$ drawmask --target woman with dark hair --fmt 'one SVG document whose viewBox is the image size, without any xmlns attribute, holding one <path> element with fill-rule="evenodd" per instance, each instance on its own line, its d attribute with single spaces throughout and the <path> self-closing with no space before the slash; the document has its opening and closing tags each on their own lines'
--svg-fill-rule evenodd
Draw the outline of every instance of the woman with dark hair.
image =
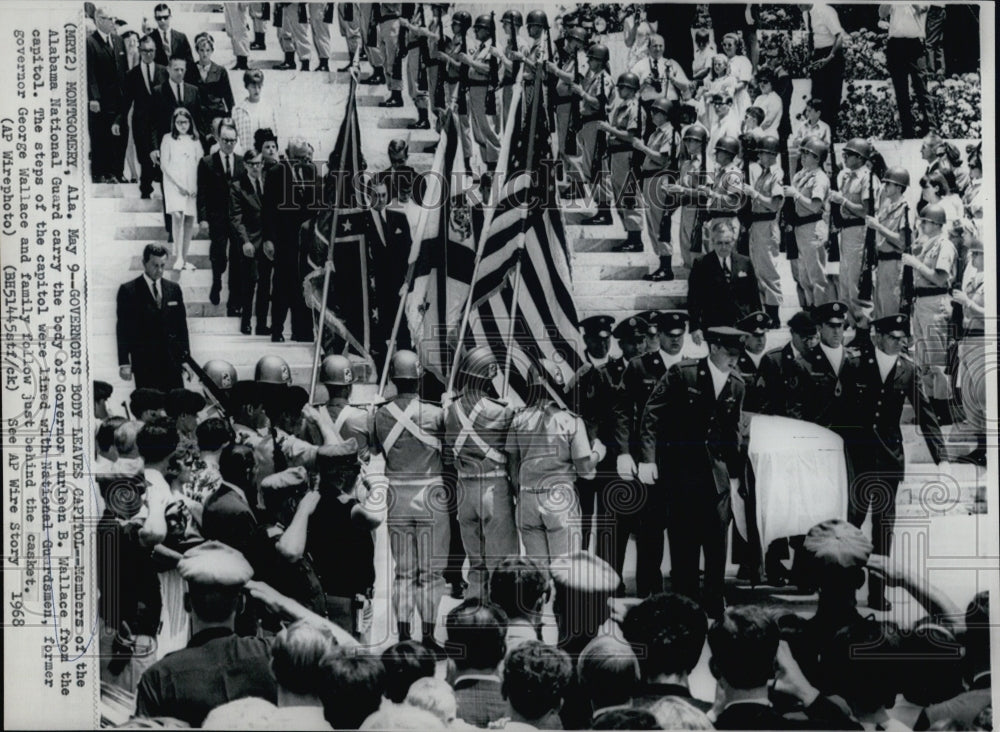
<svg viewBox="0 0 1000 732">
<path fill-rule="evenodd" d="M 407 640 L 395 644 L 384 651 L 380 657 L 385 670 L 385 682 L 384 695 L 386 699 L 394 704 L 403 704 L 411 686 L 417 679 L 434 676 L 436 667 L 436 656 L 432 651 L 417 641 Z"/>
<path fill-rule="evenodd" d="M 946 212 L 946 225 L 964 218 L 964 208 L 960 196 L 955 192 L 948 178 L 954 179 L 954 173 L 949 169 L 942 168 L 929 173 L 921 179 L 922 197 L 928 204 L 940 204 Z"/>
<path fill-rule="evenodd" d="M 160 166 L 163 177 L 164 206 L 166 213 L 172 217 L 172 232 L 177 245 L 174 255 L 174 269 L 194 269 L 193 265 L 185 266 L 193 231 L 196 212 L 197 188 L 197 168 L 202 152 L 195 123 L 190 111 L 184 107 L 179 107 L 171 114 L 171 132 L 163 137 L 160 148 Z M 179 250 L 180 256 L 175 256 Z"/>
<path fill-rule="evenodd" d="M 195 37 L 194 44 L 198 59 L 196 63 L 188 67 L 186 81 L 198 88 L 199 107 L 203 113 L 200 118 L 202 125 L 201 130 L 204 153 L 208 154 L 216 139 L 213 133 L 212 123 L 215 118 L 225 118 L 230 117 L 235 104 L 228 74 L 224 68 L 211 60 L 214 49 L 214 40 L 209 32 L 202 32 Z"/>
</svg>

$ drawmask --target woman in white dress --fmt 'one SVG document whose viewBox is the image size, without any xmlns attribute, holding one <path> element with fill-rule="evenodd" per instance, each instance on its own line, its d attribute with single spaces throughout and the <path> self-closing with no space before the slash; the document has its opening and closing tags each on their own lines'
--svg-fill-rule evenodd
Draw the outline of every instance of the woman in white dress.
<svg viewBox="0 0 1000 732">
<path fill-rule="evenodd" d="M 165 209 L 172 217 L 172 228 L 175 241 L 179 243 L 180 257 L 175 259 L 174 269 L 196 269 L 187 259 L 196 215 L 197 167 L 203 151 L 191 114 L 186 108 L 180 107 L 172 113 L 171 132 L 163 136 L 160 152 L 160 164 L 163 175 L 163 185 Z"/>
<path fill-rule="evenodd" d="M 645 9 L 639 4 L 634 12 L 625 16 L 623 20 L 623 40 L 628 50 L 626 68 L 630 69 L 638 63 L 648 57 L 648 40 L 653 31 L 652 27 L 646 19 Z"/>
<path fill-rule="evenodd" d="M 712 129 L 717 126 L 717 120 L 712 103 L 712 98 L 717 95 L 725 97 L 734 97 L 736 89 L 736 81 L 730 73 L 728 57 L 723 54 L 717 54 L 712 58 L 711 71 L 705 78 L 704 82 L 699 91 L 699 97 L 704 104 L 705 116 L 699 120 L 707 129 Z"/>
<path fill-rule="evenodd" d="M 737 116 L 742 119 L 747 109 L 751 104 L 751 99 L 748 87 L 753 75 L 753 66 L 749 58 L 743 54 L 743 43 L 741 35 L 736 33 L 728 33 L 722 38 L 723 52 L 727 57 L 729 64 L 729 74 L 734 78 L 736 86 L 734 97 L 734 105 Z"/>
</svg>

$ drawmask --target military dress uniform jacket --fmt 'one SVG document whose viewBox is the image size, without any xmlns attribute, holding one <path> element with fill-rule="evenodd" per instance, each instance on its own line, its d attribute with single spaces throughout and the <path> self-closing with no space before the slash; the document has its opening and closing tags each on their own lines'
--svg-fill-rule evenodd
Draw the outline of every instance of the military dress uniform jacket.
<svg viewBox="0 0 1000 732">
<path fill-rule="evenodd" d="M 801 411 L 801 418 L 832 430 L 843 436 L 847 435 L 855 418 L 854 413 L 856 398 L 854 387 L 859 361 L 858 351 L 845 347 L 839 373 L 835 373 L 831 364 L 821 346 L 817 345 L 804 355 L 802 360 L 806 368 L 806 378 L 800 384 L 797 395 L 798 407 Z"/>
<path fill-rule="evenodd" d="M 740 454 L 740 421 L 745 395 L 745 385 L 741 376 L 732 372 L 717 399 L 706 357 L 698 360 L 686 360 L 672 367 L 656 386 L 646 405 L 641 421 L 641 448 L 642 462 L 657 463 L 662 478 L 670 474 L 671 489 L 686 489 L 697 494 L 710 490 L 716 495 L 729 494 L 731 479 L 742 475 L 742 460 Z"/>
<path fill-rule="evenodd" d="M 424 401 L 412 394 L 403 394 L 396 397 L 377 409 L 374 416 L 373 449 L 385 455 L 385 474 L 391 483 L 422 483 L 440 479 L 442 471 L 442 441 L 444 430 L 444 410 L 437 405 Z"/>
<path fill-rule="evenodd" d="M 599 472 L 604 466 L 612 464 L 618 455 L 616 435 L 616 422 L 614 407 L 620 395 L 621 378 L 626 368 L 623 358 L 616 359 L 610 358 L 603 364 L 597 367 L 588 362 L 578 371 L 568 390 L 575 391 L 579 412 L 585 424 L 589 441 L 599 438 L 608 450 L 604 460 L 598 467 Z"/>
<path fill-rule="evenodd" d="M 783 347 L 771 350 L 765 354 L 758 368 L 758 377 L 763 379 L 765 391 L 763 404 L 761 408 L 762 413 L 796 419 L 803 419 L 801 402 L 794 396 L 803 388 L 808 375 L 808 370 L 800 356 L 796 354 L 790 342 Z"/>
<path fill-rule="evenodd" d="M 745 397 L 743 407 L 744 412 L 749 412 L 757 414 L 762 413 L 766 400 L 766 383 L 761 372 L 764 360 L 762 356 L 759 366 L 755 363 L 747 352 L 743 351 L 739 357 L 736 368 L 745 382 Z"/>
<path fill-rule="evenodd" d="M 621 386 L 614 403 L 615 429 L 614 444 L 618 454 L 631 454 L 634 458 L 640 455 L 639 431 L 643 412 L 650 395 L 667 370 L 658 351 L 637 356 L 630 360 L 623 374 Z"/>
</svg>

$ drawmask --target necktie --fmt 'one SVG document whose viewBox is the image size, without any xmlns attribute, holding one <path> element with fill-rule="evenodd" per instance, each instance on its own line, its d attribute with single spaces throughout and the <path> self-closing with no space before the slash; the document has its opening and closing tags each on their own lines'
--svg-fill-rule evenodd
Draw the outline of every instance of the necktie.
<svg viewBox="0 0 1000 732">
<path fill-rule="evenodd" d="M 152 285 L 154 300 L 158 308 L 161 306 L 161 297 L 157 280 L 153 280 Z"/>
<path fill-rule="evenodd" d="M 731 281 L 731 277 L 732 275 L 730 266 L 728 258 L 723 261 L 723 268 L 724 272 L 727 282 Z"/>
<path fill-rule="evenodd" d="M 255 181 L 255 188 L 257 195 L 259 199 L 262 199 L 262 191 L 260 181 L 259 179 Z"/>
<path fill-rule="evenodd" d="M 176 100 L 178 104 L 182 104 L 182 97 L 179 82 L 174 84 Z"/>
<path fill-rule="evenodd" d="M 152 86 L 152 77 L 150 68 L 148 64 L 143 64 L 145 71 L 144 75 L 147 89 L 147 92 L 151 92 Z"/>
<path fill-rule="evenodd" d="M 223 155 L 224 169 L 227 180 L 231 178 L 231 171 L 229 159 L 229 155 Z"/>
</svg>

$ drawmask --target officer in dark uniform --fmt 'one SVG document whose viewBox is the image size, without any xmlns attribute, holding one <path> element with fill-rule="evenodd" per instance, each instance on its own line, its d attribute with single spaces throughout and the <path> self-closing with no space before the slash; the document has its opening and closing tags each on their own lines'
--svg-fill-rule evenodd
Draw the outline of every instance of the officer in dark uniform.
<svg viewBox="0 0 1000 732">
<path fill-rule="evenodd" d="M 253 576 L 254 570 L 241 553 L 220 542 L 209 541 L 187 551 L 177 565 L 177 570 L 188 585 L 186 600 L 190 607 L 192 636 L 186 647 L 163 658 L 146 671 L 139 682 L 136 703 L 136 717 L 173 717 L 198 728 L 212 709 L 235 699 L 252 696 L 277 703 L 276 683 L 270 669 L 270 656 L 267 642 L 257 637 L 238 637 L 234 630 L 235 618 L 240 605 L 244 586 Z"/>
<path fill-rule="evenodd" d="M 920 385 L 913 362 L 902 351 L 904 340 L 910 335 L 909 318 L 901 313 L 873 320 L 873 348 L 863 354 L 853 373 L 853 434 L 846 444 L 855 477 L 850 486 L 848 520 L 860 528 L 871 507 L 873 553 L 885 556 L 889 555 L 895 518 L 895 502 L 897 489 L 905 474 L 905 458 L 900 423 L 904 400 L 910 401 L 932 458 L 936 464 L 948 459 L 935 410 Z M 885 598 L 883 580 L 869 575 L 868 607 L 883 611 L 891 610 L 891 603 Z"/>
<path fill-rule="evenodd" d="M 613 375 L 616 384 L 620 386 L 626 368 L 629 361 L 642 352 L 645 339 L 646 322 L 638 316 L 631 316 L 620 321 L 611 332 L 618 344 L 621 353 L 621 357 L 612 357 L 608 366 L 609 373 Z"/>
<path fill-rule="evenodd" d="M 652 490 L 665 494 L 672 569 L 672 589 L 700 601 L 704 610 L 712 618 L 721 618 L 725 607 L 723 595 L 727 536 L 731 513 L 731 493 L 737 489 L 742 469 L 739 431 L 745 390 L 743 380 L 735 369 L 746 333 L 731 327 L 722 326 L 707 329 L 708 356 L 697 361 L 689 360 L 676 365 L 658 382 L 647 403 L 641 422 L 641 463 L 638 469 L 639 479 Z M 699 559 L 703 548 L 705 557 L 704 590 L 699 592 Z"/>
<path fill-rule="evenodd" d="M 845 321 L 849 310 L 847 305 L 839 300 L 814 307 L 813 316 L 819 331 L 819 343 L 805 354 L 803 360 L 806 366 L 806 378 L 800 385 L 796 399 L 801 410 L 801 418 L 832 430 L 846 438 L 853 419 L 853 408 L 855 397 L 853 390 L 859 359 L 858 352 L 843 345 Z M 852 474 L 848 460 L 848 476 Z"/>
</svg>

